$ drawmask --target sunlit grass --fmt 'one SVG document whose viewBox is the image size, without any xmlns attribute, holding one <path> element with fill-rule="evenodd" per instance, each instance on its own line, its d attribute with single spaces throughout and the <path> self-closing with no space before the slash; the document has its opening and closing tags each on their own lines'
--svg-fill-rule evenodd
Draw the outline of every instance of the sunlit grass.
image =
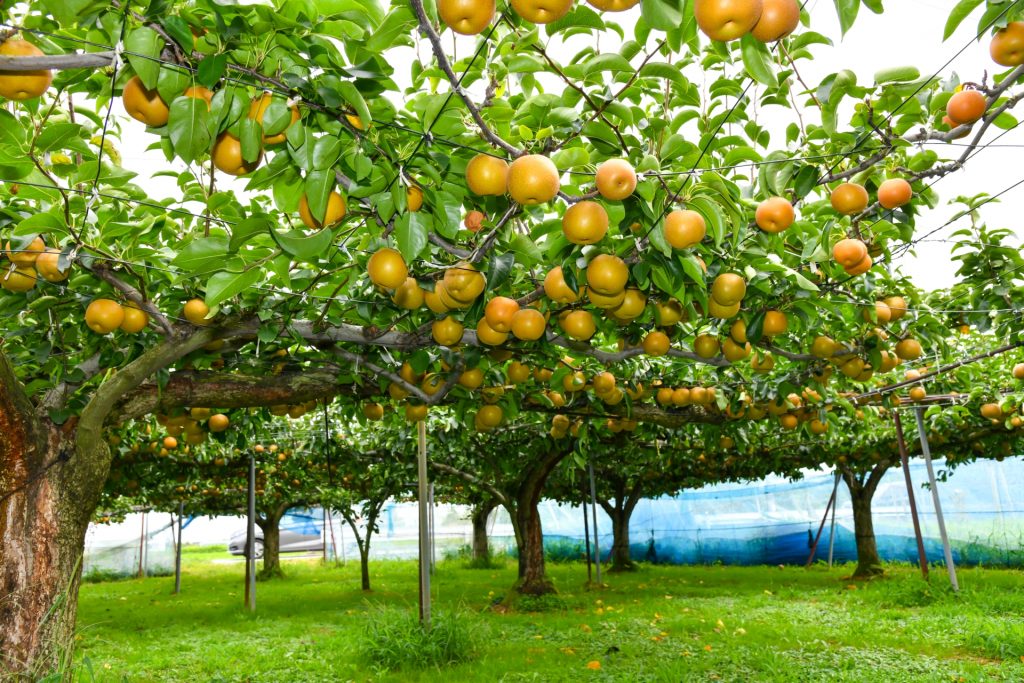
<svg viewBox="0 0 1024 683">
<path fill-rule="evenodd" d="M 434 604 L 448 613 L 460 612 L 470 630 L 486 635 L 475 660 L 447 668 L 405 669 L 379 674 L 363 654 L 369 622 L 400 608 L 415 612 L 417 591 L 415 562 L 377 562 L 370 567 L 375 591 L 366 595 L 359 590 L 359 565 L 321 566 L 318 560 L 287 561 L 287 579 L 257 585 L 258 613 L 243 611 L 243 565 L 212 562 L 228 557 L 222 548 L 186 553 L 182 595 L 171 596 L 171 577 L 83 585 L 79 613 L 78 661 L 80 681 L 330 681 L 343 680 L 430 681 L 860 681 L 1024 681 L 1024 575 L 1014 571 L 973 569 L 961 571 L 962 594 L 954 595 L 940 568 L 926 585 L 913 568 L 892 566 L 886 579 L 865 584 L 842 580 L 850 568 L 645 567 L 635 574 L 606 576 L 606 589 L 585 591 L 586 568 L 578 564 L 551 565 L 550 572 L 561 592 L 556 608 L 533 613 L 503 613 L 490 609 L 514 581 L 515 563 L 497 570 L 469 570 L 459 560 L 440 564 L 434 578 Z"/>
</svg>

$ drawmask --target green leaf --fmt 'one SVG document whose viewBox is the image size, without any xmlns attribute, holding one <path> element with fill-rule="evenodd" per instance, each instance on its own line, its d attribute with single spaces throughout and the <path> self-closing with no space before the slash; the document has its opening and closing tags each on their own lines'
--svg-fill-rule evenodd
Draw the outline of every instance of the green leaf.
<svg viewBox="0 0 1024 683">
<path fill-rule="evenodd" d="M 745 34 L 741 40 L 741 52 L 744 65 L 747 71 L 757 82 L 770 87 L 778 87 L 778 81 L 773 68 L 771 54 L 765 44 L 757 39 L 751 34 Z"/>
<path fill-rule="evenodd" d="M 168 127 L 168 135 L 175 153 L 186 162 L 194 161 L 201 155 L 210 150 L 213 137 L 209 107 L 204 99 L 193 97 L 178 97 L 171 103 Z"/>
<path fill-rule="evenodd" d="M 253 286 L 263 278 L 263 274 L 259 269 L 253 268 L 240 273 L 218 272 L 211 276 L 206 285 L 205 303 L 211 308 Z"/>
<path fill-rule="evenodd" d="M 202 85 L 208 88 L 213 88 L 223 76 L 226 70 L 228 58 L 226 53 L 206 56 L 198 65 L 196 76 L 198 82 Z"/>
<path fill-rule="evenodd" d="M 667 242 L 664 235 L 664 220 L 662 217 L 647 234 L 648 239 L 651 245 L 661 253 L 667 257 L 671 257 L 673 249 Z"/>
<path fill-rule="evenodd" d="M 331 169 L 337 162 L 340 157 L 343 150 L 343 144 L 337 137 L 328 135 L 318 138 L 313 148 L 312 160 L 313 170 L 322 170 Z"/>
<path fill-rule="evenodd" d="M 228 250 L 233 253 L 237 251 L 240 247 L 252 238 L 260 234 L 269 232 L 272 227 L 268 216 L 254 216 L 236 223 L 232 228 L 232 232 Z"/>
<path fill-rule="evenodd" d="M 304 180 L 304 191 L 311 215 L 321 224 L 325 217 L 330 195 L 334 189 L 336 181 L 336 176 L 332 170 L 311 171 Z"/>
<path fill-rule="evenodd" d="M 420 254 L 427 244 L 431 221 L 430 216 L 419 212 L 404 212 L 396 219 L 395 236 L 399 250 L 407 263 L 412 263 Z"/>
<path fill-rule="evenodd" d="M 314 263 L 328 254 L 332 243 L 333 233 L 330 229 L 323 229 L 312 235 L 307 235 L 301 230 L 282 232 L 274 231 L 271 227 L 271 233 L 277 243 L 283 251 L 292 256 L 297 260 Z"/>
<path fill-rule="evenodd" d="M 583 147 L 570 147 L 555 152 L 551 157 L 552 161 L 559 170 L 563 171 L 568 169 L 587 165 L 590 160 L 590 155 L 587 149 Z"/>
<path fill-rule="evenodd" d="M 365 100 L 362 95 L 353 83 L 348 81 L 342 81 L 338 84 L 338 88 L 342 97 L 348 104 L 354 108 L 358 116 L 366 127 L 372 119 L 370 112 Z"/>
<path fill-rule="evenodd" d="M 186 271 L 194 275 L 220 270 L 224 266 L 229 248 L 229 239 L 221 235 L 195 239 L 177 254 L 170 264 L 181 270 Z"/>
<path fill-rule="evenodd" d="M 448 239 L 452 239 L 456 237 L 462 221 L 462 206 L 458 199 L 448 192 L 435 192 L 432 204 L 434 219 L 434 228 L 438 234 Z"/>
<path fill-rule="evenodd" d="M 495 291 L 508 280 L 513 266 L 515 262 L 515 255 L 512 253 L 496 254 L 492 253 L 487 268 L 487 288 L 491 291 Z"/>
<path fill-rule="evenodd" d="M 510 242 L 510 246 L 516 255 L 516 261 L 528 268 L 538 264 L 543 260 L 543 254 L 534 242 L 530 238 L 525 235 L 516 233 Z"/>
<path fill-rule="evenodd" d="M 177 15 L 170 15 L 162 18 L 161 23 L 169 36 L 181 46 L 184 52 L 191 53 L 194 48 L 194 37 L 187 22 Z"/>
<path fill-rule="evenodd" d="M 41 212 L 32 215 L 21 221 L 13 232 L 13 235 L 20 236 L 30 235 L 67 234 L 67 228 L 62 218 L 52 213 Z M 2 274 L 10 264 L 5 263 L 0 269 L 0 274 Z"/>
<path fill-rule="evenodd" d="M 683 22 L 683 15 L 679 8 L 679 2 L 672 0 L 641 0 L 641 16 L 647 24 L 653 29 L 664 31 L 670 31 L 678 28 Z"/>
<path fill-rule="evenodd" d="M 153 29 L 143 26 L 130 32 L 125 41 L 125 49 L 128 61 L 147 89 L 152 89 L 156 88 L 160 65 L 159 57 L 164 45 L 164 41 Z"/>
<path fill-rule="evenodd" d="M 246 118 L 241 121 L 240 134 L 241 149 L 243 160 L 247 162 L 252 162 L 258 159 L 262 151 L 262 128 L 257 120 Z"/>
<path fill-rule="evenodd" d="M 854 23 L 862 0 L 833 0 L 839 17 L 841 32 L 845 37 L 845 34 Z"/>
<path fill-rule="evenodd" d="M 956 31 L 959 26 L 978 6 L 982 4 L 983 0 L 961 0 L 951 10 L 946 22 L 943 33 L 943 41 L 947 40 Z"/>
</svg>

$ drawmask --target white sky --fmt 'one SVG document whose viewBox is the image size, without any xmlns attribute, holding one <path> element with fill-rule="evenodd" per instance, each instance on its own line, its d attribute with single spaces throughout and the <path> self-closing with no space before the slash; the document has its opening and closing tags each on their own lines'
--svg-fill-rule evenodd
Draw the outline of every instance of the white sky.
<svg viewBox="0 0 1024 683">
<path fill-rule="evenodd" d="M 875 72 L 886 67 L 916 65 L 923 75 L 931 75 L 975 36 L 978 15 L 970 17 L 945 44 L 941 39 L 945 21 L 956 0 L 886 0 L 886 14 L 878 16 L 861 7 L 859 18 L 844 40 L 840 40 L 839 24 L 831 0 L 811 0 L 807 6 L 813 30 L 833 38 L 836 46 L 813 45 L 814 60 L 799 62 L 803 79 L 813 88 L 827 75 L 844 68 L 854 70 L 860 84 L 872 84 Z M 918 235 L 938 227 L 957 212 L 946 204 L 952 197 L 987 192 L 994 195 L 1023 178 L 1011 169 L 1020 169 L 1022 150 L 1011 146 L 1024 144 L 1024 126 L 1003 136 L 997 144 L 1006 146 L 986 148 L 960 171 L 939 181 L 934 188 L 941 198 L 937 209 L 924 212 L 918 219 Z M 118 103 L 114 111 L 124 119 L 122 153 L 125 166 L 141 174 L 140 183 L 156 198 L 179 195 L 174 180 L 165 178 L 144 181 L 152 172 L 169 167 L 160 152 L 143 152 L 155 139 L 145 134 L 143 127 L 125 116 Z M 946 288 L 954 282 L 955 265 L 949 259 L 951 244 L 933 241 L 919 246 L 915 256 L 908 255 L 899 261 L 900 267 L 922 289 Z M 962 80 L 980 81 L 985 71 L 993 71 L 986 38 L 973 44 L 941 74 L 945 77 L 955 70 Z M 1017 228 L 1012 209 L 1024 196 L 1024 184 L 980 210 L 986 222 L 993 227 Z M 394 79 L 402 89 L 409 85 L 409 61 L 415 53 L 410 49 L 401 49 L 388 57 L 395 68 Z M 963 147 L 928 146 L 942 157 L 954 157 L 963 152 Z M 970 224 L 965 218 L 934 235 L 932 240 L 948 238 L 952 232 Z M 618 17 L 629 37 L 637 8 Z M 617 49 L 617 36 L 605 34 L 601 43 L 605 50 Z M 987 133 L 989 140 L 1002 132 L 994 128 Z M 460 43 L 460 55 L 468 48 L 473 43 Z M 450 46 L 451 32 L 444 33 L 445 44 Z M 226 178 L 220 174 L 220 187 L 227 187 Z M 422 55 L 430 54 L 424 42 Z"/>
</svg>

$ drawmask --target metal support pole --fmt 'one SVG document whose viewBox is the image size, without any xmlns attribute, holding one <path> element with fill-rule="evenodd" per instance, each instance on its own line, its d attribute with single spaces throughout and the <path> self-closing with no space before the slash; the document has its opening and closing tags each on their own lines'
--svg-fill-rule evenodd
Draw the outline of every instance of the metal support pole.
<svg viewBox="0 0 1024 683">
<path fill-rule="evenodd" d="M 830 511 L 833 508 L 836 501 L 839 480 L 837 475 L 833 488 L 817 533 L 811 546 L 808 559 L 804 567 L 810 567 L 813 561 L 816 551 L 819 542 L 825 525 L 828 519 Z"/>
<path fill-rule="evenodd" d="M 838 505 L 837 493 L 838 491 L 838 485 L 841 478 L 841 474 L 838 470 L 835 475 L 836 479 L 835 485 L 836 497 L 832 507 L 828 557 L 828 568 L 831 569 L 833 565 L 834 547 L 836 520 L 836 512 Z"/>
<path fill-rule="evenodd" d="M 599 586 L 602 582 L 601 573 L 601 563 L 599 543 L 599 530 L 597 518 L 596 488 L 594 472 L 592 464 L 588 462 L 591 497 L 592 514 L 594 533 L 594 547 L 595 557 L 596 579 Z"/>
<path fill-rule="evenodd" d="M 908 494 L 908 499 L 918 548 L 919 562 L 923 578 L 928 579 L 928 564 L 917 509 L 909 466 L 909 458 L 899 414 L 895 409 L 893 413 L 898 445 Z"/>
<path fill-rule="evenodd" d="M 586 486 L 584 483 L 584 497 L 582 505 L 584 530 L 585 534 L 585 545 L 588 580 L 588 584 L 592 582 L 592 569 L 591 546 L 591 542 L 589 529 L 588 512 L 586 502 Z"/>
<path fill-rule="evenodd" d="M 958 593 L 959 589 L 957 576 L 950 545 L 945 524 L 930 451 L 930 447 L 924 425 L 924 407 L 916 407 L 915 414 L 922 450 L 926 465 L 937 520 L 947 569 L 953 590 Z"/>
<path fill-rule="evenodd" d="M 182 540 L 183 516 L 184 503 L 180 501 L 179 506 L 177 520 L 177 541 L 175 551 L 175 581 L 174 594 L 179 594 L 181 587 L 181 572 Z"/>
<path fill-rule="evenodd" d="M 328 527 L 327 509 L 323 506 L 322 511 L 322 560 L 325 565 L 328 559 L 327 547 Z"/>
<path fill-rule="evenodd" d="M 430 556 L 431 558 L 430 571 L 434 574 L 436 562 L 436 541 L 435 518 L 435 487 L 432 481 L 429 486 L 429 520 L 430 536 L 429 534 L 431 552 Z"/>
<path fill-rule="evenodd" d="M 143 559 L 145 540 L 145 531 L 146 513 L 142 512 L 140 528 L 140 536 L 139 551 L 137 575 L 138 579 L 144 577 Z"/>
<path fill-rule="evenodd" d="M 422 625 L 429 628 L 431 611 L 430 574 L 428 565 L 430 554 L 428 492 L 427 469 L 426 434 L 425 422 L 421 420 L 418 424 L 418 495 L 419 517 L 419 570 L 420 620 Z"/>
<path fill-rule="evenodd" d="M 255 544 L 255 457 L 250 454 L 249 480 L 248 485 L 248 507 L 246 555 L 246 587 L 245 596 L 247 609 L 252 612 L 256 610 L 255 559 L 254 554 Z"/>
</svg>

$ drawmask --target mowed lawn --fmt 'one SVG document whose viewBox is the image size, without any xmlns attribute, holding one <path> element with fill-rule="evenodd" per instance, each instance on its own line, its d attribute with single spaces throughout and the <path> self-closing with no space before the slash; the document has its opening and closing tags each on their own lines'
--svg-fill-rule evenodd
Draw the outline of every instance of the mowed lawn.
<svg viewBox="0 0 1024 683">
<path fill-rule="evenodd" d="M 287 579 L 259 584 L 257 614 L 243 612 L 243 565 L 212 562 L 228 556 L 220 549 L 187 552 L 182 595 L 171 596 L 173 578 L 149 578 L 82 585 L 78 621 L 77 680 L 87 681 L 661 681 L 870 681 L 1024 681 L 1024 574 L 1011 570 L 962 570 L 962 594 L 952 595 L 943 570 L 937 567 L 927 585 L 913 567 L 888 567 L 888 578 L 863 584 L 843 579 L 852 568 L 702 567 L 647 566 L 633 574 L 607 576 L 603 590 L 585 589 L 586 567 L 582 564 L 553 564 L 548 567 L 562 593 L 541 612 L 502 612 L 489 609 L 515 580 L 514 562 L 499 570 L 470 570 L 457 560 L 439 564 L 434 579 L 436 609 L 460 611 L 483 645 L 473 662 L 447 668 L 379 671 L 359 653 L 368 619 L 381 618 L 380 605 L 416 609 L 416 564 L 387 560 L 371 565 L 374 591 L 360 592 L 358 563 L 325 567 L 317 560 L 286 561 Z"/>
</svg>

